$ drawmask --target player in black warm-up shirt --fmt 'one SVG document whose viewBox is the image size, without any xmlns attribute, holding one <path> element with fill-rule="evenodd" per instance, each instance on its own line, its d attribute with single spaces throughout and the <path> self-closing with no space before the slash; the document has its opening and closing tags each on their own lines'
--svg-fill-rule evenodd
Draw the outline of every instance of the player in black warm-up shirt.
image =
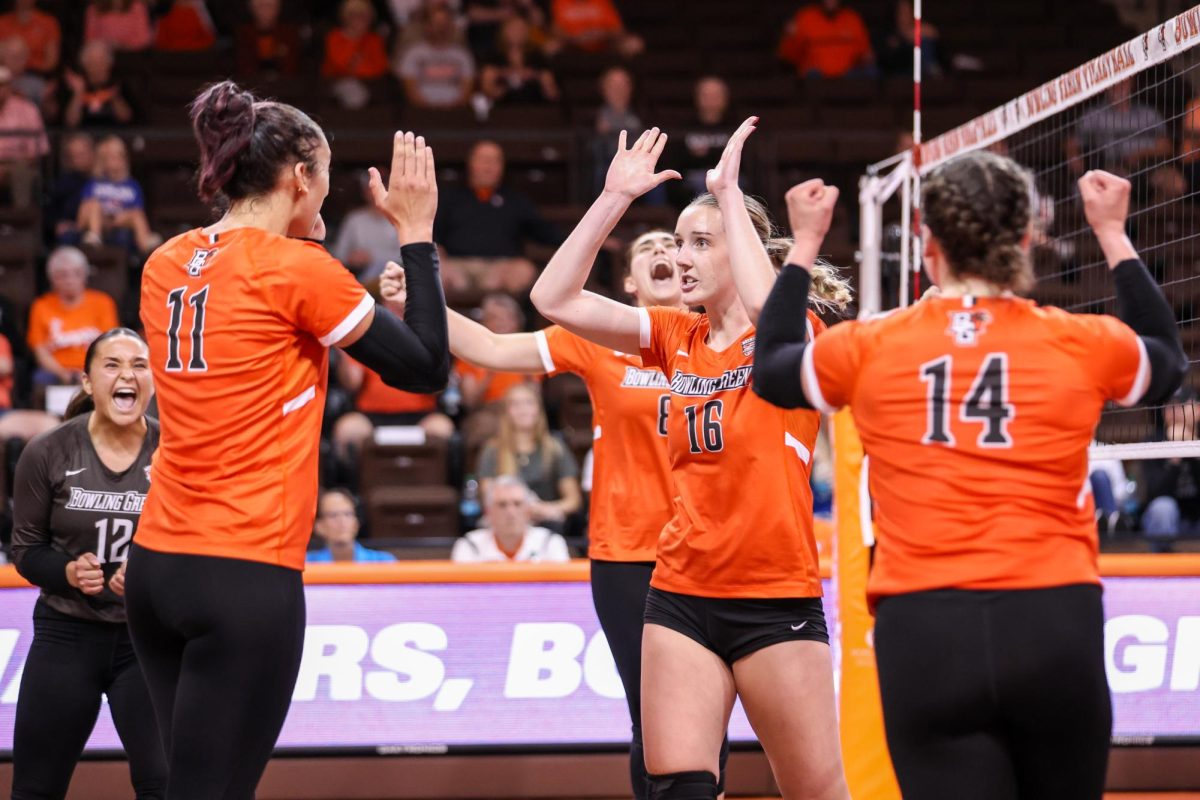
<svg viewBox="0 0 1200 800">
<path fill-rule="evenodd" d="M 18 572 L 42 590 L 34 609 L 34 636 L 21 681 L 14 735 L 13 800 L 64 798 L 77 761 L 98 717 L 102 694 L 107 696 L 115 726 L 129 756 L 132 782 L 138 799 L 164 798 L 167 767 L 150 699 L 128 635 L 123 597 L 125 563 L 149 485 L 150 462 L 159 440 L 159 424 L 144 415 L 153 391 L 146 344 L 132 330 L 116 328 L 97 338 L 87 350 L 83 391 L 72 401 L 63 424 L 31 441 L 22 454 L 16 471 L 13 553 Z"/>
</svg>

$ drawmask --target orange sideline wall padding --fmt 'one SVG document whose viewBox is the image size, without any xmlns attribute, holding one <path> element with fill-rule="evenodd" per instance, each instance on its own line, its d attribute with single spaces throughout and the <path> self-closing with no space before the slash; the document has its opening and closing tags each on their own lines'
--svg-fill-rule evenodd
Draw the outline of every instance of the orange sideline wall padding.
<svg viewBox="0 0 1200 800">
<path fill-rule="evenodd" d="M 584 582 L 588 580 L 589 566 L 587 559 L 579 559 L 565 564 L 513 564 L 461 565 L 446 561 L 406 561 L 382 564 L 316 564 L 308 566 L 305 572 L 305 583 L 312 584 L 468 583 L 525 582 Z M 1114 577 L 1133 576 L 1175 576 L 1200 577 L 1200 554 L 1121 555 L 1100 555 L 1101 574 Z M 29 586 L 12 565 L 2 565 L 0 569 L 0 588 L 25 588 Z M 821 560 L 821 577 L 828 578 L 831 574 L 829 561 Z"/>
</svg>

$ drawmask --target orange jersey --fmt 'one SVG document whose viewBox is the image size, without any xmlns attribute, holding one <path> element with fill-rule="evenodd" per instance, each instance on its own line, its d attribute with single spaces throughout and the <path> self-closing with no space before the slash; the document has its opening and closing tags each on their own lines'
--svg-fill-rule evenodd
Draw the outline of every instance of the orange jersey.
<svg viewBox="0 0 1200 800">
<path fill-rule="evenodd" d="M 513 386 L 524 383 L 536 383 L 542 380 L 541 376 L 491 371 L 460 360 L 455 363 L 454 371 L 458 374 L 460 380 L 467 379 L 486 384 L 480 403 L 489 404 L 500 401 Z"/>
<path fill-rule="evenodd" d="M 46 347 L 58 363 L 66 369 L 83 372 L 86 351 L 91 342 L 103 333 L 119 324 L 115 301 L 103 291 L 87 289 L 78 305 L 66 307 L 59 297 L 52 292 L 43 295 L 33 302 L 30 312 L 27 341 L 31 348 Z"/>
<path fill-rule="evenodd" d="M 806 396 L 822 411 L 849 404 L 869 460 L 869 487 L 875 503 L 877 548 L 867 591 L 872 602 L 882 596 L 940 588 L 1015 589 L 1099 582 L 1094 514 L 1088 479 L 1088 448 L 1106 399 L 1132 405 L 1145 393 L 1150 369 L 1141 340 L 1122 322 L 1108 316 L 1074 315 L 1025 300 L 1010 298 L 933 298 L 879 319 L 837 325 L 806 350 L 803 372 Z"/>
<path fill-rule="evenodd" d="M 363 372 L 363 379 L 355 399 L 355 407 L 361 412 L 375 414 L 402 414 L 430 412 L 437 410 L 437 399 L 434 395 L 411 393 L 388 386 L 377 373 L 365 366 L 361 365 Z M 343 352 L 341 356 L 356 364 L 359 363 Z"/>
<path fill-rule="evenodd" d="M 753 327 L 725 351 L 716 352 L 706 344 L 710 326 L 706 315 L 664 308 L 642 309 L 641 342 L 644 365 L 659 366 L 669 379 L 671 397 L 668 418 L 668 446 L 675 490 L 673 516 L 661 535 L 652 586 L 681 594 L 737 598 L 809 597 L 822 595 L 812 517 L 811 458 L 821 420 L 816 412 L 779 409 L 756 396 L 750 387 L 755 335 Z M 809 315 L 815 331 L 822 324 Z"/>
<path fill-rule="evenodd" d="M 588 388 L 593 410 L 594 462 L 589 525 L 589 558 L 610 561 L 654 561 L 659 534 L 671 517 L 673 490 L 666 435 L 669 387 L 661 370 L 644 368 L 641 359 L 601 347 L 554 325 L 535 334 L 546 373 L 572 372 L 582 376 Z"/>
<path fill-rule="evenodd" d="M 327 383 L 328 347 L 343 338 L 373 309 L 374 302 L 348 271 L 319 245 L 278 236 L 256 228 L 240 228 L 209 237 L 197 229 L 173 238 L 150 257 L 143 271 L 141 317 L 149 346 L 163 432 L 137 537 L 138 544 L 157 551 L 243 559 L 302 569 L 316 509 L 318 442 Z"/>
</svg>

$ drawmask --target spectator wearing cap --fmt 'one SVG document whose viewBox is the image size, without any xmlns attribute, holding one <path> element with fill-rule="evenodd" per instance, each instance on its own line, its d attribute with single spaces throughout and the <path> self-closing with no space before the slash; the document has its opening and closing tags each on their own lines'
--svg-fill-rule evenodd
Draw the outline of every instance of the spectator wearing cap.
<svg viewBox="0 0 1200 800">
<path fill-rule="evenodd" d="M 485 489 L 487 527 L 471 531 L 456 541 L 452 550 L 451 559 L 458 563 L 535 562 L 567 562 L 570 558 L 568 547 L 562 536 L 545 528 L 531 525 L 531 514 L 535 498 L 529 488 L 520 478 L 510 475 L 496 478 Z"/>
<path fill-rule="evenodd" d="M 396 562 L 396 557 L 390 553 L 365 547 L 357 539 L 360 529 L 357 497 L 345 489 L 335 488 L 323 491 L 319 498 L 317 515 L 314 522 L 314 533 L 325 544 L 322 548 L 308 552 L 305 559 L 309 563 L 333 563 Z"/>
<path fill-rule="evenodd" d="M 11 205 L 24 208 L 32 205 L 38 177 L 40 173 L 40 160 L 50 151 L 41 115 L 35 104 L 14 92 L 12 72 L 6 67 L 0 65 L 0 188 Z"/>
</svg>

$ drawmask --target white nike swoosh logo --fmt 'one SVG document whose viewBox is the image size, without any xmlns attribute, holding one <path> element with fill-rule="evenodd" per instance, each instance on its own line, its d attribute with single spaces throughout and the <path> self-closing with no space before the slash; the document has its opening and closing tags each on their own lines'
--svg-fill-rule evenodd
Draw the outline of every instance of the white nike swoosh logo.
<svg viewBox="0 0 1200 800">
<path fill-rule="evenodd" d="M 791 628 L 793 631 L 797 631 L 803 628 L 807 625 L 807 620 L 797 625 L 792 625 Z"/>
<path fill-rule="evenodd" d="M 682 350 L 677 350 L 677 355 L 687 358 L 691 356 L 686 352 Z"/>
<path fill-rule="evenodd" d="M 65 471 L 65 476 L 70 477 L 78 474 L 86 470 L 88 468 L 83 468 L 75 470 L 69 470 Z"/>
</svg>

